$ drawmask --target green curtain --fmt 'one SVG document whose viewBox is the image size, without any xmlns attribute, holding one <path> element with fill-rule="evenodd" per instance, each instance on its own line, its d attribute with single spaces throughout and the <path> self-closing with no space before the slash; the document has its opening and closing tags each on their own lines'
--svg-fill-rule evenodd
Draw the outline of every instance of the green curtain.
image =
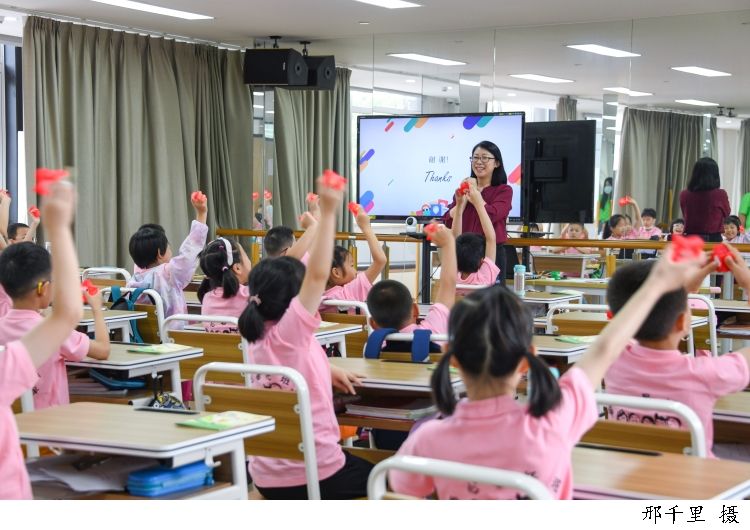
<svg viewBox="0 0 750 530">
<path fill-rule="evenodd" d="M 569 96 L 561 96 L 558 100 L 556 108 L 556 121 L 573 121 L 577 119 L 577 100 L 572 98 Z"/>
<path fill-rule="evenodd" d="M 642 207 L 655 207 L 661 220 L 667 222 L 680 214 L 679 193 L 687 187 L 693 165 L 703 154 L 704 139 L 703 116 L 642 110 L 627 107 L 624 114 L 621 143 L 619 176 L 616 183 L 617 197 L 632 195 Z M 715 130 L 715 119 L 711 127 Z"/>
<path fill-rule="evenodd" d="M 750 192 L 750 119 L 746 119 L 741 122 L 738 141 L 738 163 L 740 182 L 740 189 L 742 194 Z"/>
<path fill-rule="evenodd" d="M 299 215 L 306 209 L 306 194 L 315 189 L 314 182 L 324 169 L 332 169 L 351 180 L 354 176 L 351 172 L 352 163 L 351 148 L 350 69 L 336 68 L 336 87 L 332 90 L 294 90 L 277 88 L 275 92 L 274 114 L 275 166 L 273 181 L 276 192 L 273 211 L 274 225 L 279 224 L 296 227 Z M 345 215 L 346 209 L 342 208 L 339 218 L 338 228 L 347 232 L 352 226 L 351 215 Z M 357 200 L 351 197 L 347 200 Z"/>
<path fill-rule="evenodd" d="M 29 17 L 24 28 L 24 97 L 27 185 L 32 191 L 35 167 L 72 167 L 79 195 L 75 232 L 81 264 L 131 264 L 127 248 L 129 237 L 143 222 L 163 224 L 175 249 L 187 234 L 193 214 L 188 195 L 199 188 L 209 196 L 209 222 L 210 226 L 250 226 L 252 119 L 249 91 L 242 81 L 242 57 L 240 52 L 34 17 Z"/>
</svg>

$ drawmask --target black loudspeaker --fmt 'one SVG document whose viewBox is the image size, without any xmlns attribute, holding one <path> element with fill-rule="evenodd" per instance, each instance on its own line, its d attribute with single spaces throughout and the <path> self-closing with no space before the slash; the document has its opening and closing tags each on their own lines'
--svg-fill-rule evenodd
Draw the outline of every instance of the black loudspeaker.
<svg viewBox="0 0 750 530">
<path fill-rule="evenodd" d="M 245 51 L 244 62 L 244 83 L 252 85 L 298 86 L 303 87 L 308 84 L 308 67 L 303 56 L 295 50 L 291 49 L 250 49 Z"/>
<path fill-rule="evenodd" d="M 334 56 L 306 56 L 305 58 L 308 68 L 308 88 L 327 90 L 332 90 L 335 86 L 336 77 L 335 62 Z"/>
</svg>

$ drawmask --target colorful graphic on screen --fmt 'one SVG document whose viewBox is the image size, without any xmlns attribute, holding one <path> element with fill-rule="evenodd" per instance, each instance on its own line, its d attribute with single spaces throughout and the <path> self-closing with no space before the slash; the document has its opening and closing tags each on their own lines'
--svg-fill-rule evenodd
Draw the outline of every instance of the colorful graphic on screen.
<svg viewBox="0 0 750 530">
<path fill-rule="evenodd" d="M 386 117 L 361 117 L 359 121 L 358 185 L 359 201 L 369 214 L 384 218 L 403 218 L 409 216 L 443 216 L 462 180 L 470 175 L 471 165 L 469 160 L 473 146 L 484 140 L 492 141 L 500 148 L 509 183 L 513 190 L 513 199 L 510 217 L 521 217 L 521 176 L 523 125 L 524 121 L 522 112 L 512 114 Z"/>
</svg>

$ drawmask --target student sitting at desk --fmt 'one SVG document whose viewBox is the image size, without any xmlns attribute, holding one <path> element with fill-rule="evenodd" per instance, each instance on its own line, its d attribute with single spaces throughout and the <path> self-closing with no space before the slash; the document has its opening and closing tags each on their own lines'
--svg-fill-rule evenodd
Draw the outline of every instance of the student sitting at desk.
<svg viewBox="0 0 750 530">
<path fill-rule="evenodd" d="M 566 225 L 561 234 L 561 239 L 588 240 L 588 233 L 585 227 L 582 223 L 574 222 Z M 563 254 L 587 254 L 598 253 L 597 249 L 582 247 L 557 247 L 552 249 L 552 253 Z"/>
<path fill-rule="evenodd" d="M 323 300 L 358 301 L 362 302 L 366 301 L 371 288 L 385 267 L 387 260 L 378 240 L 372 229 L 369 216 L 363 207 L 358 205 L 355 219 L 367 242 L 371 257 L 371 264 L 364 272 L 358 273 L 354 266 L 352 255 L 346 248 L 338 245 L 334 247 L 332 254 L 333 258 L 326 289 L 323 295 Z M 321 313 L 329 312 L 336 312 L 338 308 L 322 305 L 319 309 Z"/>
<path fill-rule="evenodd" d="M 544 483 L 555 497 L 566 500 L 572 498 L 573 484 L 571 454 L 574 446 L 599 418 L 594 393 L 604 375 L 645 319 L 649 310 L 661 295 L 682 285 L 686 275 L 694 273 L 698 263 L 686 261 L 675 264 L 669 259 L 660 261 L 644 286 L 634 295 L 632 300 L 605 328 L 579 361 L 561 377 L 558 384 L 545 362 L 536 356 L 532 340 L 532 317 L 525 304 L 504 286 L 500 285 L 473 293 L 460 301 L 451 313 L 449 327 L 451 340 L 444 355 L 432 376 L 432 386 L 437 406 L 447 418 L 427 422 L 411 434 L 398 453 L 528 473 Z M 388 481 L 395 492 L 421 497 L 436 491 L 440 499 L 504 499 L 517 498 L 515 490 L 455 480 L 422 476 L 399 471 L 390 471 Z M 467 397 L 457 403 L 450 381 L 450 366 L 457 368 L 465 384 Z M 523 373 L 529 371 L 530 396 L 527 404 L 521 404 L 513 398 Z"/>
<path fill-rule="evenodd" d="M 456 280 L 457 284 L 474 285 L 491 285 L 496 283 L 501 272 L 500 268 L 496 264 L 496 235 L 494 226 L 484 206 L 484 199 L 476 186 L 471 181 L 468 194 L 456 193 L 456 215 L 453 222 L 452 231 L 456 239 L 456 248 L 458 275 Z M 463 216 L 467 203 L 471 203 L 476 209 L 484 235 L 473 233 L 462 233 L 463 223 Z M 467 291 L 459 291 L 460 295 Z"/>
<path fill-rule="evenodd" d="M 750 237 L 741 230 L 741 222 L 738 216 L 730 215 L 724 221 L 724 225 L 723 238 L 726 243 L 737 244 L 746 244 L 750 242 Z"/>
<path fill-rule="evenodd" d="M 0 283 L 13 300 L 13 307 L 0 321 L 0 344 L 5 344 L 19 339 L 43 320 L 42 313 L 53 303 L 51 282 L 52 270 L 50 254 L 43 248 L 28 241 L 8 247 L 0 256 Z M 95 323 L 95 339 L 91 340 L 85 333 L 73 331 L 60 348 L 57 355 L 52 357 L 38 369 L 39 380 L 34 390 L 34 407 L 38 409 L 69 403 L 68 383 L 65 361 L 79 361 L 88 356 L 95 359 L 107 359 L 110 352 L 109 331 L 104 321 L 101 292 L 93 296 L 84 291 L 84 296 L 92 311 Z"/>
<path fill-rule="evenodd" d="M 71 225 L 75 209 L 75 197 L 73 188 L 68 182 L 59 182 L 52 185 L 49 193 L 42 202 L 46 234 L 55 249 L 52 259 L 53 265 L 51 283 L 46 286 L 52 289 L 56 301 L 49 315 L 16 341 L 8 343 L 0 353 L 0 499 L 32 499 L 32 493 L 19 440 L 17 429 L 11 406 L 14 401 L 33 387 L 38 378 L 37 370 L 55 354 L 82 317 L 82 308 L 79 271 L 71 230 Z"/>
<path fill-rule="evenodd" d="M 175 314 L 187 314 L 187 306 L 183 292 L 184 288 L 191 282 L 198 263 L 198 256 L 205 243 L 208 231 L 207 222 L 207 200 L 195 197 L 191 201 L 196 215 L 188 235 L 181 245 L 179 254 L 174 257 L 165 232 L 152 225 L 144 225 L 130 238 L 129 247 L 130 256 L 140 269 L 127 283 L 127 287 L 153 289 L 157 291 L 163 299 L 165 318 Z M 144 296 L 142 302 L 148 299 Z"/>
<path fill-rule="evenodd" d="M 441 275 L 436 299 L 425 319 L 418 325 L 419 308 L 405 285 L 394 280 L 383 280 L 374 285 L 367 298 L 367 304 L 371 315 L 370 324 L 373 329 L 388 328 L 404 333 L 412 333 L 416 330 L 427 330 L 439 334 L 446 334 L 449 313 L 455 302 L 457 269 L 456 260 L 455 241 L 451 232 L 444 225 L 440 225 L 432 237 L 432 243 L 441 249 Z"/>
<path fill-rule="evenodd" d="M 321 322 L 318 309 L 330 272 L 330 257 L 333 252 L 336 214 L 342 199 L 342 192 L 319 184 L 319 190 L 321 213 L 316 238 L 311 248 L 309 266 L 305 269 L 299 260 L 286 257 L 263 260 L 254 267 L 249 276 L 249 302 L 239 321 L 240 334 L 250 343 L 250 358 L 252 363 L 288 366 L 300 372 L 309 385 L 321 496 L 325 499 L 351 499 L 366 495 L 366 483 L 372 464 L 344 452 L 339 444 L 340 433 L 334 409 L 332 387 L 354 394 L 352 383 L 360 382 L 356 375 L 332 366 L 314 336 Z M 267 499 L 307 499 L 305 466 L 303 461 L 254 456 L 250 462 L 249 471 L 258 492 Z M 290 389 L 290 383 L 278 377 L 255 376 L 250 385 L 261 388 Z"/>
<path fill-rule="evenodd" d="M 749 348 L 715 358 L 696 352 L 696 357 L 684 355 L 678 348 L 680 341 L 690 333 L 691 315 L 688 305 L 686 285 L 699 285 L 702 278 L 717 267 L 711 262 L 699 271 L 698 275 L 676 289 L 665 293 L 652 308 L 650 314 L 635 335 L 637 341 L 627 346 L 621 356 L 610 368 L 605 377 L 605 387 L 609 393 L 668 399 L 683 403 L 695 411 L 703 423 L 709 455 L 713 455 L 713 430 L 712 413 L 715 402 L 719 397 L 741 390 L 750 384 L 750 373 L 748 369 Z M 654 266 L 653 261 L 641 261 L 618 269 L 610 281 L 607 290 L 607 300 L 613 313 L 617 315 L 631 298 L 631 294 L 646 283 Z M 652 412 L 618 409 L 610 411 L 612 419 L 680 427 L 678 418 L 665 418 Z M 750 274 L 745 263 L 736 251 L 732 249 L 735 260 L 731 265 L 731 269 L 741 271 L 736 280 L 744 287 L 750 287 Z"/>
<path fill-rule="evenodd" d="M 249 294 L 247 282 L 251 267 L 250 261 L 242 246 L 221 236 L 208 244 L 199 256 L 200 266 L 205 276 L 196 294 L 201 302 L 201 315 L 239 317 L 247 306 Z M 217 332 L 237 332 L 237 328 L 226 324 L 205 322 L 206 331 Z"/>
<path fill-rule="evenodd" d="M 318 198 L 308 203 L 309 211 L 302 214 L 299 220 L 304 233 L 297 241 L 292 230 L 292 229 L 286 226 L 277 226 L 269 229 L 263 239 L 264 258 L 286 256 L 296 258 L 306 266 L 309 258 L 308 250 L 316 235 L 317 229 L 317 222 L 319 215 Z"/>
</svg>

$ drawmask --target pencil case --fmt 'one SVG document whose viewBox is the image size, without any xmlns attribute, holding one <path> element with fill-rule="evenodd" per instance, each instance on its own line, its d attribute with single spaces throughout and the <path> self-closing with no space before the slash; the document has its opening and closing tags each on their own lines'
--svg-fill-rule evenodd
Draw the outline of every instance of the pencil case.
<svg viewBox="0 0 750 530">
<path fill-rule="evenodd" d="M 129 473 L 127 481 L 127 490 L 133 495 L 147 497 L 158 497 L 186 490 L 213 485 L 213 468 L 207 465 L 202 461 L 175 468 L 156 467 Z"/>
</svg>

